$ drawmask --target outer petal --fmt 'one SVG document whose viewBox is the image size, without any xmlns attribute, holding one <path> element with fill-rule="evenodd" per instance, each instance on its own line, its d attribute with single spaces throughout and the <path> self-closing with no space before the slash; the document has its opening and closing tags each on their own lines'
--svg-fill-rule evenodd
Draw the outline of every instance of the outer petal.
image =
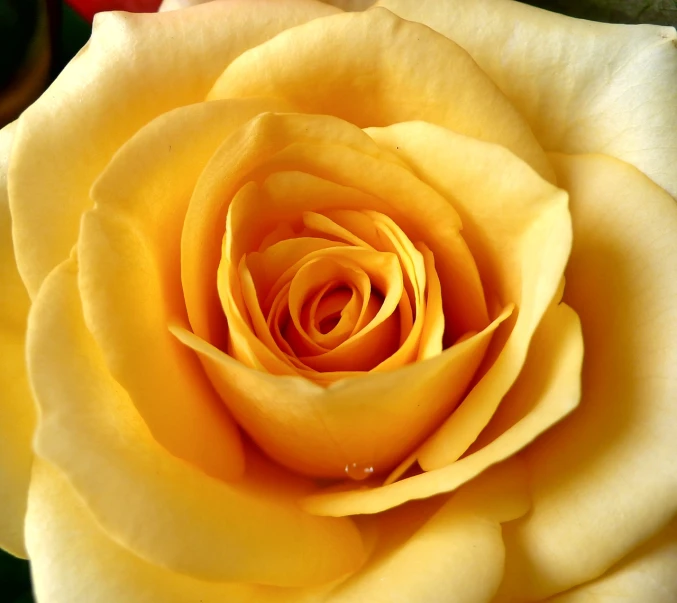
<svg viewBox="0 0 677 603">
<path fill-rule="evenodd" d="M 172 453 L 203 468 L 211 475 L 229 479 L 241 474 L 244 464 L 238 433 L 225 408 L 209 384 L 196 358 L 173 338 L 167 328 L 168 320 L 185 321 L 185 303 L 180 281 L 179 247 L 185 211 L 197 178 L 213 152 L 231 131 L 262 111 L 285 108 L 279 101 L 252 99 L 245 101 L 224 101 L 217 103 L 200 103 L 177 109 L 154 120 L 143 128 L 124 145 L 108 165 L 94 186 L 91 195 L 97 206 L 83 217 L 78 246 L 80 264 L 79 283 L 87 325 L 101 348 L 112 374 L 128 393 L 156 439 Z"/>
<path fill-rule="evenodd" d="M 644 25 L 631 26 L 596 23 L 574 19 L 508 0 L 416 0 L 381 0 L 377 3 L 408 19 L 424 23 L 458 43 L 467 51 L 527 119 L 545 150 L 567 153 L 605 153 L 633 164 L 673 195 L 677 197 L 677 85 L 677 36 L 674 28 Z"/>
<path fill-rule="evenodd" d="M 500 525 L 524 514 L 529 509 L 525 477 L 518 464 L 506 465 L 468 486 L 448 502 L 439 499 L 408 505 L 363 524 L 377 541 L 370 563 L 352 577 L 337 586 L 331 584 L 315 588 L 293 589 L 204 581 L 185 576 L 143 560 L 113 541 L 105 534 L 62 474 L 42 459 L 34 467 L 27 523 L 27 536 L 33 568 L 34 586 L 38 600 L 50 603 L 185 603 L 299 603 L 390 603 L 394 601 L 432 603 L 444 600 L 449 591 L 455 593 L 455 603 L 483 603 L 489 601 L 501 578 L 504 556 Z"/>
<path fill-rule="evenodd" d="M 378 126 L 419 119 L 441 125 L 467 135 L 506 146 L 546 178 L 552 178 L 552 170 L 526 122 L 464 50 L 456 44 L 426 27 L 400 19 L 388 11 L 379 9 L 360 13 L 347 13 L 313 22 L 286 32 L 238 57 L 220 76 L 209 94 L 209 99 L 269 96 L 285 98 L 308 113 L 335 115 L 361 127 Z"/>
<path fill-rule="evenodd" d="M 501 535 L 501 525 L 523 515 L 529 508 L 528 490 L 522 465 L 514 460 L 490 471 L 459 490 L 454 496 L 409 504 L 377 516 L 374 520 L 377 524 L 380 538 L 368 564 L 333 592 L 326 603 L 438 603 L 450 601 L 457 603 L 487 603 L 491 601 L 503 574 L 504 551 Z"/>
<path fill-rule="evenodd" d="M 202 581 L 151 563 L 142 559 L 112 540 L 101 528 L 67 480 L 55 467 L 40 459 L 34 466 L 27 520 L 27 539 L 33 572 L 33 583 L 37 601 L 44 603 L 198 603 L 320 603 L 319 593 L 327 589 L 289 589 L 232 583 Z"/>
<path fill-rule="evenodd" d="M 26 556 L 23 539 L 23 525 L 32 459 L 31 440 L 35 423 L 35 410 L 26 377 L 24 345 L 25 330 L 29 304 L 26 292 L 17 272 L 11 237 L 11 220 L 7 197 L 7 167 L 15 124 L 11 124 L 0 131 L 0 281 L 2 289 L 0 300 L 0 474 L 2 509 L 0 516 L 0 546 L 17 556 Z"/>
<path fill-rule="evenodd" d="M 599 579 L 552 598 L 546 603 L 673 603 L 677 597 L 677 522 L 672 525 L 641 547 L 630 556 Z"/>
<path fill-rule="evenodd" d="M 530 465 L 534 506 L 530 517 L 512 527 L 508 534 L 510 570 L 501 601 L 531 601 L 595 578 L 660 529 L 677 513 L 677 368 L 677 206 L 671 197 L 631 166 L 603 156 L 552 156 L 561 183 L 570 191 L 575 241 L 566 276 L 565 300 L 580 314 L 586 351 L 583 373 L 583 396 L 578 410 L 525 451 Z"/>
<path fill-rule="evenodd" d="M 243 479 L 234 486 L 212 478 L 168 453 L 154 440 L 124 390 L 111 377 L 92 338 L 84 326 L 78 293 L 75 261 L 70 260 L 56 268 L 45 282 L 31 311 L 28 330 L 29 375 L 42 413 L 36 437 L 36 451 L 60 467 L 110 536 L 156 564 L 203 579 L 261 583 L 288 586 L 319 584 L 356 570 L 363 560 L 362 540 L 352 521 L 310 517 L 298 508 L 295 499 L 313 486 L 290 476 L 281 476 L 261 463 L 253 465 Z"/>
<path fill-rule="evenodd" d="M 506 329 L 493 341 L 489 357 L 495 360 L 459 407 L 417 453 L 418 462 L 426 470 L 441 468 L 457 460 L 484 428 L 522 368 L 532 335 L 558 288 L 571 246 L 571 226 L 566 194 L 542 179 L 527 165 L 502 147 L 462 136 L 440 127 L 420 122 L 411 122 L 367 131 L 379 144 L 408 162 L 418 177 L 445 196 L 461 216 L 464 238 L 476 259 L 486 289 L 503 303 L 514 302 L 519 310 L 511 330 Z"/>
<path fill-rule="evenodd" d="M 89 190 L 94 180 L 121 144 L 151 119 L 176 107 L 202 101 L 216 78 L 228 63 L 245 50 L 264 41 L 285 29 L 312 19 L 337 12 L 335 8 L 310 0 L 291 0 L 283 3 L 272 0 L 213 2 L 184 11 L 159 14 L 101 13 L 96 17 L 91 41 L 64 70 L 45 94 L 22 115 L 18 127 L 10 174 L 10 201 L 14 218 L 15 243 L 20 273 L 32 298 L 49 271 L 67 257 L 77 237 L 80 215 L 91 206 Z"/>
</svg>

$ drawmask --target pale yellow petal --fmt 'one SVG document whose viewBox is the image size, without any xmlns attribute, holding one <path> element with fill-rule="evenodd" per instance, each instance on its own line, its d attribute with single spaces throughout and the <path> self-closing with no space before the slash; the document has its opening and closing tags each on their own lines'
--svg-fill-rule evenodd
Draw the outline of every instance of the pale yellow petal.
<svg viewBox="0 0 677 603">
<path fill-rule="evenodd" d="M 7 197 L 7 169 L 15 124 L 10 124 L 0 131 L 0 281 L 2 288 L 0 299 L 0 478 L 2 497 L 0 520 L 0 546 L 17 556 L 26 556 L 23 529 L 32 459 L 31 441 L 35 423 L 34 405 L 26 376 L 24 342 L 29 303 L 25 289 L 17 272 L 12 244 L 11 219 Z"/>
<path fill-rule="evenodd" d="M 561 183 L 570 191 L 575 243 L 566 275 L 565 300 L 581 317 L 585 347 L 581 403 L 576 412 L 547 433 L 526 451 L 530 466 L 533 512 L 508 534 L 510 580 L 503 586 L 507 601 L 514 592 L 522 602 L 536 600 L 597 577 L 664 526 L 677 513 L 677 406 L 677 304 L 677 206 L 670 196 L 633 167 L 605 156 L 552 156 Z"/>
<path fill-rule="evenodd" d="M 467 51 L 527 120 L 537 138 L 546 150 L 567 153 L 605 153 L 633 164 L 673 195 L 677 197 L 677 85 L 677 35 L 674 28 L 648 25 L 618 25 L 578 20 L 508 0 L 381 0 L 377 3 L 406 19 L 423 23 L 453 40 Z"/>
<path fill-rule="evenodd" d="M 119 147 L 142 126 L 155 117 L 180 106 L 202 101 L 217 76 L 236 56 L 287 28 L 317 17 L 335 13 L 337 9 L 309 0 L 262 0 L 258 2 L 212 2 L 186 10 L 157 14 L 101 13 L 96 16 L 91 41 L 63 71 L 45 94 L 23 114 L 19 121 L 11 168 L 10 195 L 19 268 L 32 298 L 49 271 L 67 257 L 76 240 L 81 214 L 93 205 L 88 194 L 92 183 Z"/>
<path fill-rule="evenodd" d="M 566 194 L 541 178 L 527 165 L 502 147 L 462 136 L 438 126 L 421 122 L 411 122 L 380 129 L 369 129 L 368 133 L 382 146 L 406 160 L 418 176 L 446 197 L 460 215 L 463 225 L 462 234 L 478 266 L 489 295 L 495 294 L 502 304 L 515 303 L 519 311 L 515 320 L 508 322 L 497 334 L 488 353 L 493 363 L 459 407 L 417 453 L 418 462 L 426 470 L 439 469 L 458 459 L 484 428 L 522 368 L 532 335 L 558 288 L 571 246 L 571 225 Z M 441 257 L 435 252 L 436 264 Z"/>
<path fill-rule="evenodd" d="M 640 547 L 629 556 L 598 579 L 548 599 L 546 603 L 673 603 L 677 595 L 677 522 L 669 527 Z"/>
<path fill-rule="evenodd" d="M 327 603 L 414 603 L 434 603 L 450 601 L 457 603 L 490 603 L 503 575 L 504 549 L 501 534 L 501 523 L 510 521 L 527 513 L 529 504 L 526 474 L 519 463 L 512 462 L 499 466 L 460 489 L 458 493 L 440 504 L 440 499 L 411 503 L 375 517 L 381 537 L 372 557 L 362 570 L 336 589 L 328 599 Z"/>
<path fill-rule="evenodd" d="M 27 341 L 29 375 L 42 414 L 35 441 L 37 453 L 59 467 L 110 537 L 149 561 L 195 578 L 292 586 L 320 584 L 356 570 L 364 559 L 361 537 L 352 521 L 312 517 L 298 508 L 296 498 L 312 489 L 313 485 L 290 475 L 285 475 L 248 455 L 248 471 L 236 485 L 219 481 L 170 454 L 155 441 L 125 391 L 112 379 L 90 333 L 86 330 L 80 309 L 76 264 L 71 259 L 54 270 L 44 284 L 30 314 Z"/>
<path fill-rule="evenodd" d="M 553 305 L 545 315 L 534 336 L 522 374 L 506 396 L 496 416 L 487 428 L 484 444 L 459 460 L 445 467 L 409 477 L 390 483 L 398 474 L 389 479 L 385 485 L 367 489 L 338 492 L 330 490 L 311 494 L 302 501 L 303 509 L 323 515 L 341 516 L 362 513 L 377 513 L 412 499 L 427 497 L 453 490 L 475 477 L 492 465 L 510 457 L 527 445 L 576 407 L 580 394 L 580 378 L 582 343 L 580 325 L 575 313 L 567 305 Z M 403 473 L 412 462 L 407 462 L 397 473 Z"/>
<path fill-rule="evenodd" d="M 33 472 L 27 521 L 27 538 L 31 559 L 33 586 L 37 601 L 52 603 L 196 603 L 200 601 L 206 603 L 324 603 L 324 594 L 329 587 L 293 589 L 200 580 L 144 560 L 114 541 L 101 527 L 65 477 L 57 468 L 40 459 L 36 462 Z"/>
<path fill-rule="evenodd" d="M 464 134 L 504 145 L 546 177 L 553 175 L 543 152 L 525 121 L 463 49 L 453 42 L 426 27 L 402 20 L 383 8 L 359 13 L 347 13 L 311 22 L 284 32 L 275 38 L 243 54 L 224 70 L 209 94 L 209 99 L 260 96 L 272 96 L 288 99 L 305 112 L 335 115 L 362 127 L 388 125 L 399 122 L 420 119 L 444 126 Z M 328 68 L 327 57 L 331 57 L 331 68 Z"/>
<path fill-rule="evenodd" d="M 369 527 L 377 541 L 369 564 L 344 582 L 314 588 L 290 589 L 232 583 L 201 581 L 147 562 L 113 541 L 101 528 L 65 478 L 56 468 L 40 460 L 34 469 L 29 509 L 27 533 L 33 568 L 34 586 L 38 600 L 53 603 L 159 603 L 310 603 L 392 603 L 396 601 L 426 603 L 445 601 L 449 592 L 453 592 L 455 603 L 488 603 L 501 578 L 504 555 L 500 525 L 524 514 L 528 509 L 528 497 L 524 471 L 517 465 L 508 465 L 475 481 L 448 501 L 439 498 L 411 504 L 374 518 Z"/>
</svg>

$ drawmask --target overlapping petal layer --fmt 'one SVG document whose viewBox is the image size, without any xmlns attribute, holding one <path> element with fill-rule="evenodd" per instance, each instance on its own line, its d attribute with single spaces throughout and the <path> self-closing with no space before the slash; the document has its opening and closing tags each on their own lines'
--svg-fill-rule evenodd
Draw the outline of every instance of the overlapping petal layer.
<svg viewBox="0 0 677 603">
<path fill-rule="evenodd" d="M 395 473 L 383 486 L 374 483 L 372 488 L 332 487 L 310 494 L 301 501 L 302 507 L 309 512 L 321 515 L 340 516 L 364 513 L 378 513 L 412 499 L 423 498 L 454 490 L 475 477 L 492 465 L 512 456 L 572 410 L 578 402 L 580 393 L 579 381 L 582 351 L 580 325 L 574 312 L 565 305 L 555 305 L 546 313 L 531 345 L 531 352 L 524 367 L 523 374 L 504 399 L 505 410 L 497 415 L 494 423 L 489 425 L 490 435 L 484 445 L 450 465 L 396 481 L 402 470 Z"/>
<path fill-rule="evenodd" d="M 440 125 L 470 136 L 503 145 L 534 167 L 543 177 L 552 178 L 552 170 L 526 122 L 465 51 L 454 42 L 426 27 L 397 18 L 390 11 L 376 9 L 361 13 L 345 14 L 314 21 L 286 31 L 273 39 L 246 52 L 225 69 L 208 95 L 208 99 L 271 96 L 288 99 L 305 112 L 335 115 L 361 127 L 378 126 L 419 119 Z M 440 69 L 440 56 L 447 66 L 447 70 Z M 332 57 L 331 69 L 327 69 L 326 59 Z"/>
<path fill-rule="evenodd" d="M 518 522 L 505 531 L 508 563 L 502 601 L 534 601 L 598 577 L 669 522 L 677 511 L 676 386 L 674 368 L 677 364 L 677 307 L 674 302 L 677 297 L 677 209 L 674 199 L 631 166 L 606 156 L 552 156 L 560 183 L 569 190 L 575 237 L 564 298 L 580 315 L 586 347 L 580 407 L 568 419 L 552 429 L 524 452 L 529 462 L 533 508 L 528 520 Z"/>
<path fill-rule="evenodd" d="M 540 178 L 532 169 L 502 147 L 465 137 L 431 124 L 413 122 L 367 131 L 379 144 L 407 161 L 417 176 L 443 194 L 457 210 L 463 222 L 463 235 L 478 265 L 486 290 L 493 292 L 499 300 L 515 302 L 519 311 L 516 317 L 493 341 L 485 373 L 459 407 L 409 461 L 417 460 L 423 469 L 430 470 L 447 466 L 463 454 L 490 420 L 502 399 L 522 369 L 532 335 L 558 289 L 571 247 L 571 225 L 566 194 Z M 460 169 L 448 169 L 457 164 Z"/>
<path fill-rule="evenodd" d="M 674 167 L 677 163 L 677 87 L 673 85 L 677 78 L 677 33 L 670 27 L 607 24 L 575 19 L 508 0 L 456 0 L 449 2 L 434 0 L 379 0 L 378 4 L 407 19 L 425 24 L 453 40 L 465 49 L 526 119 L 540 143 L 549 151 L 568 153 L 604 153 L 633 164 L 673 195 L 677 197 L 677 175 Z M 437 78 L 454 78 L 453 73 L 442 69 L 435 74 Z"/>
<path fill-rule="evenodd" d="M 76 261 L 70 259 L 50 274 L 30 312 L 27 343 L 29 375 L 41 412 L 35 443 L 37 453 L 59 467 L 109 536 L 153 563 L 179 573 L 203 579 L 294 586 L 321 584 L 358 569 L 364 558 L 361 536 L 352 521 L 312 517 L 298 508 L 296 498 L 312 490 L 312 484 L 290 475 L 279 476 L 273 468 L 248 456 L 249 470 L 235 485 L 214 479 L 169 453 L 152 436 L 129 397 L 109 373 L 101 353 L 83 321 L 78 290 Z"/>
<path fill-rule="evenodd" d="M 636 550 L 631 555 L 598 579 L 557 596 L 548 599 L 546 603 L 593 603 L 610 601 L 621 603 L 635 603 L 645 601 L 656 603 L 672 603 L 677 589 L 677 525 L 674 521 L 673 524 Z"/>
<path fill-rule="evenodd" d="M 362 603 L 367 595 L 369 601 L 394 601 L 399 594 L 432 603 L 453 590 L 457 603 L 489 603 L 501 579 L 504 553 L 500 535 L 501 524 L 521 516 L 529 509 L 525 476 L 519 465 L 502 467 L 502 472 L 484 477 L 449 501 L 435 500 L 405 506 L 367 522 L 378 535 L 372 559 L 357 575 L 345 581 L 312 588 L 292 589 L 199 580 L 147 562 L 113 541 L 105 534 L 64 477 L 54 468 L 40 460 L 34 469 L 27 525 L 28 540 L 34 571 L 34 586 L 37 597 L 55 603 L 89 603 L 95 599 L 103 603 L 158 603 L 193 603 L 198 600 L 237 603 Z"/>
<path fill-rule="evenodd" d="M 229 133 L 262 111 L 287 108 L 283 102 L 261 99 L 190 105 L 166 114 L 144 127 L 121 148 L 91 190 L 96 207 L 84 215 L 78 246 L 80 263 L 79 283 L 87 326 L 101 348 L 113 376 L 125 388 L 156 439 L 172 453 L 193 463 L 215 476 L 230 479 L 242 473 L 244 464 L 238 433 L 195 358 L 167 330 L 168 322 L 185 324 L 187 320 L 180 279 L 180 243 L 184 217 L 196 181 L 208 159 Z"/>
<path fill-rule="evenodd" d="M 305 210 L 322 211 L 332 209 L 367 209 L 384 213 L 394 220 L 412 241 L 423 240 L 433 253 L 442 288 L 445 318 L 451 334 L 457 336 L 486 327 L 488 319 L 484 294 L 475 262 L 459 231 L 460 219 L 447 200 L 417 178 L 390 153 L 381 149 L 358 128 L 342 120 L 327 116 L 292 115 L 263 115 L 229 137 L 213 156 L 198 182 L 187 213 L 182 242 L 182 280 L 191 327 L 196 334 L 221 347 L 226 345 L 222 306 L 219 302 L 213 275 L 217 273 L 229 203 L 246 182 L 253 181 L 266 188 L 266 204 L 261 207 L 254 198 L 241 206 L 249 211 L 247 225 L 253 232 L 237 235 L 255 240 L 271 231 L 277 222 L 296 217 Z M 290 171 L 315 176 L 314 182 L 285 177 L 266 187 L 266 178 Z M 317 179 L 330 181 L 328 185 L 316 184 Z M 265 213 L 251 211 L 265 207 Z"/>
<path fill-rule="evenodd" d="M 496 308 L 490 327 L 480 277 L 473 258 L 459 232 L 460 221 L 452 205 L 354 126 L 330 116 L 264 115 L 228 138 L 213 156 L 197 183 L 185 220 L 182 248 L 182 278 L 192 333 L 174 323 L 174 334 L 202 355 L 213 383 L 238 421 L 271 457 L 301 472 L 327 477 L 345 477 L 346 467 L 363 466 L 377 472 L 388 471 L 454 409 L 483 358 L 492 332 L 510 313 L 510 300 Z M 332 350 L 324 349 L 302 329 L 302 315 L 322 286 L 333 281 L 355 289 L 364 302 L 364 315 L 372 318 Z M 389 371 L 426 358 L 430 360 L 394 373 Z M 440 356 L 444 327 L 450 348 Z M 218 295 L 212 276 L 218 271 Z M 366 379 L 355 374 L 373 371 Z"/>
<path fill-rule="evenodd" d="M 253 182 L 239 191 L 229 209 L 223 253 L 218 275 L 219 292 L 226 317 L 231 325 L 230 350 L 234 357 L 256 369 L 261 362 L 270 372 L 288 374 L 290 366 L 297 374 L 323 384 L 371 371 L 393 370 L 411 362 L 441 353 L 444 330 L 441 292 L 432 254 L 424 243 L 418 242 L 421 252 L 388 216 L 369 210 L 338 210 L 320 213 L 306 211 L 287 222 L 278 223 L 272 235 L 287 231 L 289 237 L 269 246 L 268 236 L 259 244 L 248 235 L 254 250 L 243 254 L 239 233 L 251 230 L 251 220 L 257 212 L 270 214 L 269 201 L 263 199 Z M 257 344 L 263 343 L 275 358 L 250 362 Z M 238 330 L 236 324 L 246 324 L 249 329 Z M 322 319 L 327 327 L 326 333 L 321 332 Z M 336 318 L 336 325 L 325 322 Z M 324 312 L 321 320 L 315 315 Z"/>
<path fill-rule="evenodd" d="M 41 282 L 53 267 L 66 259 L 77 238 L 82 213 L 91 207 L 89 188 L 117 149 L 141 127 L 154 118 L 175 108 L 202 101 L 218 75 L 236 56 L 288 28 L 312 19 L 336 13 L 338 9 L 310 0 L 291 0 L 282 4 L 273 0 L 262 0 L 256 3 L 235 0 L 227 2 L 211 2 L 180 13 L 170 12 L 157 15 L 122 13 L 101 13 L 95 18 L 93 39 L 63 71 L 47 92 L 23 114 L 19 121 L 11 166 L 10 195 L 19 270 L 31 296 L 35 296 Z M 224 22 L 232 33 L 224 36 Z"/>
</svg>

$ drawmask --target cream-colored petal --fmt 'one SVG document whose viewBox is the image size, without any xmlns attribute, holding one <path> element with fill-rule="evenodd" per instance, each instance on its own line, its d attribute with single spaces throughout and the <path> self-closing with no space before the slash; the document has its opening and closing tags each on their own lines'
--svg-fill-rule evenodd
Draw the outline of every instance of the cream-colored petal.
<svg viewBox="0 0 677 603">
<path fill-rule="evenodd" d="M 629 557 L 598 579 L 557 596 L 547 599 L 547 603 L 673 603 L 677 595 L 677 522 L 673 524 L 632 553 Z"/>
<path fill-rule="evenodd" d="M 440 506 L 439 499 L 409 504 L 375 517 L 381 535 L 372 558 L 362 570 L 339 587 L 327 599 L 328 603 L 414 603 L 438 603 L 450 601 L 457 603 L 490 603 L 503 575 L 504 551 L 501 533 L 501 523 L 510 521 L 527 513 L 529 504 L 526 474 L 518 462 L 512 461 L 494 469 L 466 485 Z M 436 512 L 429 512 L 435 506 L 439 507 Z"/>
<path fill-rule="evenodd" d="M 48 603 L 234 603 L 323 603 L 327 587 L 303 589 L 292 589 L 200 580 L 184 575 L 142 559 L 110 538 L 101 527 L 60 470 L 38 458 L 33 471 L 27 520 L 27 538 L 31 559 L 33 586 L 37 601 Z"/>
<path fill-rule="evenodd" d="M 576 315 L 567 305 L 552 306 L 544 317 L 534 336 L 527 361 L 519 378 L 505 398 L 495 418 L 487 428 L 490 435 L 481 447 L 459 460 L 443 468 L 409 477 L 390 483 L 408 468 L 410 461 L 383 485 L 368 489 L 337 492 L 330 490 L 312 494 L 302 501 L 303 509 L 323 515 L 339 516 L 363 513 L 377 513 L 412 499 L 427 497 L 453 490 L 475 477 L 492 465 L 512 456 L 576 407 L 579 399 L 582 343 L 580 325 Z"/>
<path fill-rule="evenodd" d="M 381 0 L 377 3 L 406 19 L 423 23 L 453 40 L 465 49 L 526 118 L 537 138 L 546 150 L 567 153 L 605 153 L 633 164 L 673 195 L 677 197 L 677 85 L 677 35 L 674 28 L 645 25 L 618 25 L 578 20 L 508 0 L 416 0 Z"/>
<path fill-rule="evenodd" d="M 314 517 L 297 508 L 296 499 L 313 488 L 312 484 L 270 468 L 248 455 L 248 471 L 237 484 L 218 481 L 167 452 L 155 441 L 124 390 L 110 376 L 99 349 L 84 325 L 77 286 L 77 265 L 71 259 L 55 269 L 44 283 L 30 313 L 27 342 L 29 375 L 42 414 L 35 440 L 36 452 L 60 468 L 109 536 L 152 563 L 201 579 L 293 586 L 321 584 L 356 570 L 363 561 L 363 546 L 359 532 L 350 519 L 334 520 Z"/>
<path fill-rule="evenodd" d="M 488 353 L 494 361 L 460 406 L 417 452 L 418 463 L 426 470 L 439 469 L 460 458 L 490 420 L 503 397 L 519 374 L 524 362 L 531 337 L 558 288 L 571 246 L 571 225 L 566 194 L 541 178 L 527 165 L 502 147 L 465 137 L 435 125 L 418 122 L 410 122 L 379 129 L 369 129 L 368 133 L 382 146 L 406 160 L 419 177 L 443 194 L 459 213 L 463 224 L 462 234 L 478 266 L 489 296 L 494 295 L 503 303 L 514 302 L 519 310 L 517 317 L 498 332 Z"/>
<path fill-rule="evenodd" d="M 456 406 L 483 357 L 495 329 L 510 316 L 510 306 L 487 329 L 425 361 L 411 364 L 398 370 L 343 379 L 322 387 L 300 377 L 270 375 L 248 367 L 186 330 L 173 327 L 172 332 L 185 344 L 200 353 L 212 381 L 238 422 L 268 454 L 279 462 L 307 474 L 339 478 L 346 477 L 346 468 L 356 465 L 375 473 L 387 472 Z"/>
<path fill-rule="evenodd" d="M 677 406 L 677 278 L 677 206 L 670 196 L 633 167 L 605 156 L 552 156 L 560 183 L 570 191 L 575 243 L 566 275 L 565 300 L 581 317 L 585 347 L 581 404 L 573 414 L 527 449 L 534 506 L 529 518 L 516 524 L 508 535 L 509 580 L 504 586 L 505 600 L 534 601 L 597 577 L 664 526 L 677 513 Z"/>
<path fill-rule="evenodd" d="M 212 2 L 182 11 L 157 14 L 101 13 L 96 16 L 91 41 L 63 71 L 45 94 L 23 114 L 19 121 L 10 171 L 10 195 L 19 268 L 30 295 L 34 297 L 40 284 L 51 269 L 67 257 L 77 238 L 80 215 L 92 205 L 89 192 L 92 183 L 119 147 L 141 127 L 155 117 L 178 107 L 202 101 L 218 75 L 236 56 L 287 28 L 312 19 L 337 12 L 335 8 L 310 0 L 290 0 L 282 3 L 272 0 Z"/>
<path fill-rule="evenodd" d="M 0 130 L 0 282 L 2 286 L 0 301 L 0 440 L 0 487 L 2 494 L 0 521 L 0 546 L 15 555 L 26 557 L 23 529 L 32 459 L 31 440 L 35 423 L 34 405 L 26 376 L 24 341 L 29 302 L 25 289 L 17 271 L 12 244 L 11 219 L 7 197 L 7 170 L 15 124 L 11 124 Z"/>
<path fill-rule="evenodd" d="M 455 592 L 455 603 L 487 603 L 501 580 L 504 556 L 500 525 L 527 512 L 528 500 L 525 476 L 518 465 L 501 467 L 501 473 L 487 474 L 463 489 L 449 501 L 437 499 L 411 504 L 375 518 L 370 527 L 377 539 L 376 546 L 368 564 L 352 577 L 336 586 L 331 584 L 315 588 L 289 589 L 232 583 L 200 581 L 147 562 L 116 543 L 104 532 L 65 478 L 56 468 L 41 460 L 34 467 L 27 526 L 27 533 L 32 562 L 34 586 L 38 600 L 53 603 L 159 603 L 331 603 L 392 603 L 396 601 L 426 603 L 445 601 L 449 592 Z"/>
<path fill-rule="evenodd" d="M 464 134 L 504 145 L 546 177 L 553 175 L 543 152 L 525 121 L 465 51 L 453 42 L 428 28 L 401 19 L 381 8 L 359 13 L 346 13 L 315 21 L 287 31 L 242 55 L 224 70 L 209 94 L 210 99 L 258 96 L 272 96 L 287 99 L 304 112 L 335 115 L 361 127 L 378 126 L 419 119 L 444 126 Z M 331 68 L 328 68 L 327 57 L 331 57 Z"/>
</svg>

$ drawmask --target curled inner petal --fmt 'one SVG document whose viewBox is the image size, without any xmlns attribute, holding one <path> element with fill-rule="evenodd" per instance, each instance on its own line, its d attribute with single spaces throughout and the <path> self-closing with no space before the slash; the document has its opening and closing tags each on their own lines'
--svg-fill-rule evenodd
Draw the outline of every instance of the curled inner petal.
<svg viewBox="0 0 677 603">
<path fill-rule="evenodd" d="M 354 373 L 389 370 L 441 352 L 444 327 L 440 288 L 432 254 L 422 242 L 414 244 L 391 218 L 379 211 L 336 208 L 326 211 L 304 211 L 276 224 L 269 232 L 250 233 L 245 242 L 235 240 L 235 226 L 248 203 L 266 203 L 266 194 L 251 181 L 237 193 L 228 211 L 221 263 L 219 287 L 224 312 L 231 326 L 231 348 L 236 358 L 254 367 L 270 365 L 274 373 L 296 373 L 319 383 L 327 383 Z M 238 345 L 232 332 L 240 322 L 244 327 L 243 344 Z M 261 354 L 271 357 L 271 363 L 250 361 Z"/>
</svg>

